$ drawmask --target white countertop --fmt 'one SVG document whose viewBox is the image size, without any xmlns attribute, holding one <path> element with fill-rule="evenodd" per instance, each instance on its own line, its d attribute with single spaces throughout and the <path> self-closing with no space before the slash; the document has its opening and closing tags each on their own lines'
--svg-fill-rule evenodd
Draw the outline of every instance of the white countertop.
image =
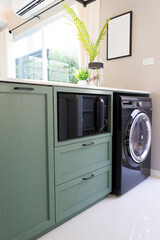
<svg viewBox="0 0 160 240">
<path fill-rule="evenodd" d="M 64 83 L 50 81 L 36 80 L 24 79 L 10 78 L 6 78 L 0 77 L 0 82 L 16 83 L 33 84 L 38 85 L 51 86 L 70 87 L 77 88 L 98 89 L 111 91 L 118 92 L 140 93 L 148 94 L 151 92 L 136 90 L 124 89 L 114 88 L 100 87 L 84 86 L 76 84 Z"/>
</svg>

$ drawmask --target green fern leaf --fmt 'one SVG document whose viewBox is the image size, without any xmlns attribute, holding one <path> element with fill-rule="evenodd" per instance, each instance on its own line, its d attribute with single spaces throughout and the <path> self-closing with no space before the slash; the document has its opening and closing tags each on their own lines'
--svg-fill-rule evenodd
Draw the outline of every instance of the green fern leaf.
<svg viewBox="0 0 160 240">
<path fill-rule="evenodd" d="M 86 52 L 87 54 L 90 58 L 90 62 L 93 62 L 95 58 L 98 54 L 98 47 L 101 41 L 103 40 L 107 33 L 106 29 L 109 21 L 108 19 L 107 21 L 103 27 L 99 36 L 95 44 L 92 40 L 91 40 L 88 32 L 84 23 L 78 18 L 76 14 L 72 8 L 70 8 L 68 4 L 62 4 L 64 8 L 65 12 L 65 16 L 71 21 L 76 28 L 77 30 L 77 37 L 79 41 L 80 41 L 82 46 Z"/>
<path fill-rule="evenodd" d="M 101 41 L 104 40 L 105 35 L 106 37 L 107 31 L 107 27 L 110 19 L 108 19 L 104 25 L 97 40 L 96 43 L 97 47 L 98 47 Z"/>
</svg>

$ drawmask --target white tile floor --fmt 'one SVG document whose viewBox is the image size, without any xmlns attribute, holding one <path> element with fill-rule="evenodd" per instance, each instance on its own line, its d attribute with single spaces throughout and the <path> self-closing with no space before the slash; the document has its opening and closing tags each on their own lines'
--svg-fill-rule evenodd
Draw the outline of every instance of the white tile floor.
<svg viewBox="0 0 160 240">
<path fill-rule="evenodd" d="M 160 240 L 160 179 L 156 178 L 149 177 L 149 178 L 133 189 L 124 195 L 120 197 L 110 196 L 62 225 L 40 238 L 38 240 Z"/>
</svg>

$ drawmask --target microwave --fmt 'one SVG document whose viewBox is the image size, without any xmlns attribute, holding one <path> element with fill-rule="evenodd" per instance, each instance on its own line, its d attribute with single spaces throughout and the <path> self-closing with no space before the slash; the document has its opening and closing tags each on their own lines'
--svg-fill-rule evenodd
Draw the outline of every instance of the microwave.
<svg viewBox="0 0 160 240">
<path fill-rule="evenodd" d="M 105 95 L 84 94 L 74 93 L 69 93 L 59 92 L 57 93 L 58 125 L 58 141 L 62 141 L 96 134 L 105 133 L 109 131 L 108 121 L 109 107 L 108 108 L 109 100 L 109 96 Z"/>
</svg>

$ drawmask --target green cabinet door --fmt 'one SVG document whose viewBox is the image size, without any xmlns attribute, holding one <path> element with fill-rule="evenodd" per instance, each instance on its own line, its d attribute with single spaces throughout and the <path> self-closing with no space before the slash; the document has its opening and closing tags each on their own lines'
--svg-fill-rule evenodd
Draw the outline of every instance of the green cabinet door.
<svg viewBox="0 0 160 240">
<path fill-rule="evenodd" d="M 54 204 L 54 173 L 53 150 L 53 141 L 52 92 L 52 88 L 31 85 L 15 84 L 5 84 L 1 83 L 0 86 L 0 240 L 28 240 L 45 230 L 54 225 L 55 221 Z"/>
<path fill-rule="evenodd" d="M 112 165 L 105 167 L 89 173 L 60 185 L 56 186 L 56 221 L 58 222 L 63 220 L 77 213 L 96 201 L 102 199 L 100 198 L 107 196 L 111 191 L 111 189 Z"/>
</svg>

